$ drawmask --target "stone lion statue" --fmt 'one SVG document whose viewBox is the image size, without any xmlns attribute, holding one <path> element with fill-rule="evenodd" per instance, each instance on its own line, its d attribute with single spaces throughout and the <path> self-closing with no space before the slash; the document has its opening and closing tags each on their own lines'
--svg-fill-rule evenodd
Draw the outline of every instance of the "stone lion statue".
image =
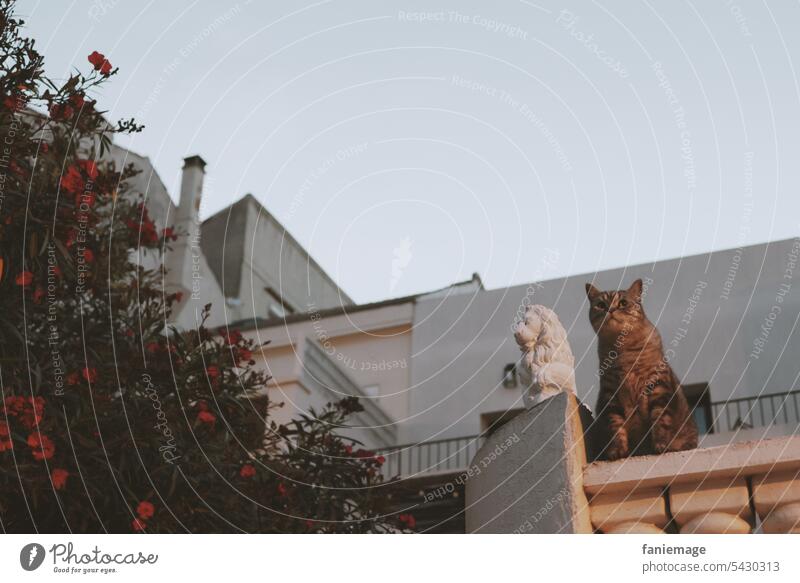
<svg viewBox="0 0 800 583">
<path fill-rule="evenodd" d="M 513 325 L 514 336 L 523 354 L 518 367 L 518 373 L 523 386 L 523 399 L 526 407 L 529 408 L 561 392 L 568 391 L 575 394 L 574 357 L 567 340 L 566 331 L 553 311 L 543 305 L 532 305 L 527 307 L 523 319 Z"/>
</svg>

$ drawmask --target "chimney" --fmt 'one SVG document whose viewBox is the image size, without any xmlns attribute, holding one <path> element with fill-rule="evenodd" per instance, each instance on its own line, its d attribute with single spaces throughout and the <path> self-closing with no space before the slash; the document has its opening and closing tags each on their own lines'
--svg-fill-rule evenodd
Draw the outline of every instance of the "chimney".
<svg viewBox="0 0 800 583">
<path fill-rule="evenodd" d="M 199 211 L 202 195 L 202 189 L 206 163 L 200 156 L 194 155 L 184 159 L 182 174 L 179 204 L 176 215 L 176 226 L 180 226 L 189 231 L 186 227 L 195 226 L 199 223 Z"/>
<path fill-rule="evenodd" d="M 201 253 L 200 246 L 200 226 L 199 214 L 206 163 L 200 156 L 194 155 L 184 159 L 181 182 L 179 203 L 174 216 L 173 226 L 180 235 L 178 240 L 169 244 L 171 248 L 167 253 L 165 264 L 168 271 L 166 278 L 167 293 L 183 292 L 183 300 L 174 306 L 173 319 L 177 318 L 182 309 L 199 290 L 201 274 L 197 271 L 196 256 Z"/>
</svg>

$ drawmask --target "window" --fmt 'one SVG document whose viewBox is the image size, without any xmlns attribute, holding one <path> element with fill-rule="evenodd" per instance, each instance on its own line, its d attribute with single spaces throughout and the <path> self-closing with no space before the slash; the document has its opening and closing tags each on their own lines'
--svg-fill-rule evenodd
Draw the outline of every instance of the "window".
<svg viewBox="0 0 800 583">
<path fill-rule="evenodd" d="M 277 303 L 280 308 L 282 312 L 279 317 L 282 317 L 288 314 L 294 313 L 294 310 L 290 304 L 284 300 L 284 299 L 276 290 L 271 287 L 265 287 L 264 290 L 270 298 L 271 298 Z M 272 307 L 270 307 L 270 312 L 272 312 Z"/>
<path fill-rule="evenodd" d="M 274 303 L 269 305 L 269 315 L 272 317 L 282 318 L 286 316 L 286 312 L 280 304 Z"/>
<path fill-rule="evenodd" d="M 516 367 L 515 363 L 509 363 L 504 367 L 502 381 L 503 387 L 508 388 L 517 388 L 517 374 Z"/>
<path fill-rule="evenodd" d="M 683 385 L 682 389 L 686 397 L 691 411 L 700 435 L 714 433 L 713 420 L 713 416 L 711 404 L 710 390 L 707 383 L 696 383 L 698 384 Z"/>
</svg>

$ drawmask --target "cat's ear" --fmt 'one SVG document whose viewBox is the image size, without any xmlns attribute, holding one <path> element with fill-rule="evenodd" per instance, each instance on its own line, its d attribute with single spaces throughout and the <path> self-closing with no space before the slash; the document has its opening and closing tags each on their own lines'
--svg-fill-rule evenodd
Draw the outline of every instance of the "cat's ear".
<svg viewBox="0 0 800 583">
<path fill-rule="evenodd" d="M 593 301 L 601 292 L 590 283 L 585 283 L 585 287 L 587 295 L 590 301 Z"/>
<path fill-rule="evenodd" d="M 641 301 L 642 292 L 643 286 L 643 282 L 641 278 L 634 281 L 627 291 L 628 293 L 638 301 Z"/>
</svg>

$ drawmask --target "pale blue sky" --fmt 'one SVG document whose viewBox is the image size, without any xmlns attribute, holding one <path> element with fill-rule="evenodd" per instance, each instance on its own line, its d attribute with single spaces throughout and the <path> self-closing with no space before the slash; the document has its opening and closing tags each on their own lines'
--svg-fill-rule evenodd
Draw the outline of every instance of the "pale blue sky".
<svg viewBox="0 0 800 583">
<path fill-rule="evenodd" d="M 58 78 L 75 66 L 87 70 L 86 56 L 94 49 L 105 53 L 122 72 L 99 96 L 113 118 L 135 116 L 148 127 L 124 145 L 150 157 L 175 197 L 183 156 L 199 153 L 209 163 L 204 216 L 251 192 L 288 228 L 355 300 L 365 302 L 437 288 L 479 272 L 490 288 L 798 235 L 800 216 L 800 92 L 795 74 L 800 42 L 795 30 L 800 18 L 798 3 L 730 2 L 611 2 L 443 1 L 274 1 L 266 2 L 78 0 L 60 3 L 26 0 L 18 6 L 47 59 L 48 73 Z"/>
</svg>

